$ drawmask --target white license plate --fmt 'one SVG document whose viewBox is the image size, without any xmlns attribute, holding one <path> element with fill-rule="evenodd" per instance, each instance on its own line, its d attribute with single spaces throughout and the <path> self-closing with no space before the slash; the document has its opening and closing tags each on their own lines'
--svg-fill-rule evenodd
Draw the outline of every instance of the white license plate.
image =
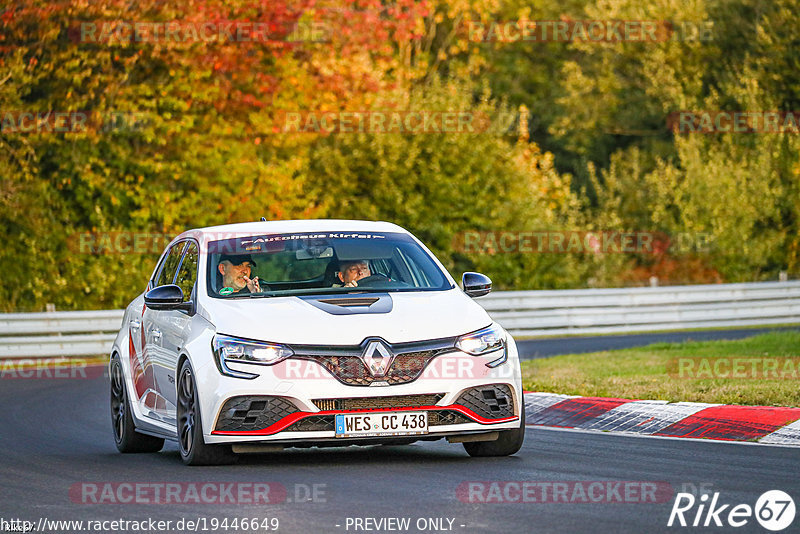
<svg viewBox="0 0 800 534">
<path fill-rule="evenodd" d="M 428 433 L 427 412 L 399 411 L 401 412 L 382 412 L 362 414 L 336 414 L 335 419 L 335 437 L 378 436 L 412 435 Z"/>
</svg>

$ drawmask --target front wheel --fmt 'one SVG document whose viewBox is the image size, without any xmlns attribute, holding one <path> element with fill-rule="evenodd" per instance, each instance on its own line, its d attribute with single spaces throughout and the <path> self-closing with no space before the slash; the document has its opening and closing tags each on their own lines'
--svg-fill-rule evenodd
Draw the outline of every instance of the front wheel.
<svg viewBox="0 0 800 534">
<path fill-rule="evenodd" d="M 521 449 L 525 435 L 525 407 L 523 398 L 520 410 L 520 424 L 518 428 L 509 430 L 500 431 L 498 439 L 494 441 L 482 442 L 465 442 L 463 445 L 467 453 L 472 457 L 484 457 L 507 456 L 515 454 Z"/>
<path fill-rule="evenodd" d="M 178 422 L 177 429 L 181 458 L 186 465 L 222 465 L 236 462 L 237 457 L 228 445 L 207 444 L 204 442 L 198 396 L 195 378 L 189 361 L 185 360 L 181 366 L 179 374 L 177 416 Z"/>
<path fill-rule="evenodd" d="M 120 452 L 125 453 L 159 452 L 164 444 L 164 439 L 136 432 L 125 384 L 121 361 L 116 354 L 112 357 L 110 373 L 111 382 L 110 387 L 110 397 L 111 417 L 115 443 Z"/>
</svg>

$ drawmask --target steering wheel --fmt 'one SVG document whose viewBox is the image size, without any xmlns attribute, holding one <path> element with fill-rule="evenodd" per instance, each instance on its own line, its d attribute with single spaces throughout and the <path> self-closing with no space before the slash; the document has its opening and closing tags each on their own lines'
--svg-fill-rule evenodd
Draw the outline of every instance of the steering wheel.
<svg viewBox="0 0 800 534">
<path fill-rule="evenodd" d="M 392 281 L 391 279 L 384 275 L 380 274 L 374 274 L 363 278 L 357 281 L 358 287 L 364 286 L 369 287 Z"/>
</svg>

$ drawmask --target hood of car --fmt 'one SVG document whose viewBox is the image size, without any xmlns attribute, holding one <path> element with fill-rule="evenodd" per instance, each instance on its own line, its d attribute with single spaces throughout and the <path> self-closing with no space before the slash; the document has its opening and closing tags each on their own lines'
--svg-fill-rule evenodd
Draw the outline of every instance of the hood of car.
<svg viewBox="0 0 800 534">
<path fill-rule="evenodd" d="M 290 344 L 358 345 L 367 337 L 380 337 L 390 343 L 398 343 L 457 336 L 482 328 L 491 323 L 491 319 L 484 309 L 457 288 L 448 291 L 376 293 L 370 294 L 328 295 L 309 297 L 276 297 L 227 300 L 208 298 L 200 311 L 216 328 L 217 332 L 250 339 Z"/>
</svg>

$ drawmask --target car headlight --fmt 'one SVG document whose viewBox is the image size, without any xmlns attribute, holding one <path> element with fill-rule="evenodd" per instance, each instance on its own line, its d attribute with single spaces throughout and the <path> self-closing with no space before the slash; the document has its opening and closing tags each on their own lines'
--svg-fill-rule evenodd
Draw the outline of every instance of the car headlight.
<svg viewBox="0 0 800 534">
<path fill-rule="evenodd" d="M 291 348 L 279 344 L 249 340 L 225 335 L 215 335 L 213 342 L 213 348 L 218 368 L 224 374 L 241 378 L 254 378 L 259 375 L 231 370 L 227 367 L 227 363 L 241 363 L 261 365 L 274 365 L 288 358 L 294 354 Z"/>
<path fill-rule="evenodd" d="M 462 351 L 474 356 L 479 356 L 505 348 L 505 344 L 506 336 L 504 331 L 499 325 L 492 323 L 491 325 L 478 331 L 463 335 L 456 340 L 456 347 Z"/>
</svg>

